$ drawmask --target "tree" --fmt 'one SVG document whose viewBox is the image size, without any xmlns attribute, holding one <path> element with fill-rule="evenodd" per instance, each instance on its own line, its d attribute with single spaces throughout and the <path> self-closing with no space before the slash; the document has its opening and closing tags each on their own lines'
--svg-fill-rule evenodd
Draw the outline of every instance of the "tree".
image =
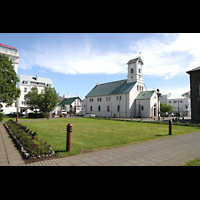
<svg viewBox="0 0 200 200">
<path fill-rule="evenodd" d="M 52 111 L 53 111 L 56 106 L 58 102 L 58 96 L 54 88 L 46 87 L 45 88 L 45 89 L 43 93 L 39 94 L 38 108 L 44 113 L 47 114 Z"/>
<path fill-rule="evenodd" d="M 173 110 L 173 106 L 166 104 L 162 103 L 161 102 L 160 107 L 161 112 L 165 113 L 166 112 L 172 112 Z"/>
<path fill-rule="evenodd" d="M 21 93 L 20 89 L 16 88 L 16 85 L 19 80 L 13 66 L 12 67 L 12 62 L 7 56 L 0 54 L 0 102 L 6 103 L 10 105 L 12 104 L 14 100 L 15 100 L 19 97 Z"/>
<path fill-rule="evenodd" d="M 38 107 L 39 97 L 38 90 L 39 89 L 35 86 L 31 88 L 31 91 L 27 92 L 29 93 L 24 96 L 24 97 L 27 104 L 31 110 L 37 109 Z"/>
</svg>

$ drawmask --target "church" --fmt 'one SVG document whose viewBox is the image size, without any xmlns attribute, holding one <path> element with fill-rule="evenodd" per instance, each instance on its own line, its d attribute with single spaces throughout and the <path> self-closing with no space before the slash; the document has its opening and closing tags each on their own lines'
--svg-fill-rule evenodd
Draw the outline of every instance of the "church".
<svg viewBox="0 0 200 200">
<path fill-rule="evenodd" d="M 101 84 L 97 84 L 85 97 L 85 113 L 92 113 L 98 116 L 105 117 L 134 118 L 138 117 L 143 118 L 156 117 L 158 114 L 158 97 L 156 91 L 148 91 L 143 81 L 143 77 L 142 68 L 144 64 L 140 56 L 137 58 L 133 59 L 128 62 L 128 72 L 127 79 L 118 81 L 105 83 Z"/>
</svg>

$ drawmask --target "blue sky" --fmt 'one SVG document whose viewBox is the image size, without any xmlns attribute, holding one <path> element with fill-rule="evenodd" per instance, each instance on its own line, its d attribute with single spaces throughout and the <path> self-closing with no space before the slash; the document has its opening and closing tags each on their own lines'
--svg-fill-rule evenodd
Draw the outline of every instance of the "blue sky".
<svg viewBox="0 0 200 200">
<path fill-rule="evenodd" d="M 102 83 L 120 80 L 127 78 L 127 62 L 134 58 L 139 57 L 139 52 L 141 52 L 141 57 L 144 63 L 143 68 L 143 78 L 147 89 L 155 89 L 159 88 L 162 94 L 172 93 L 175 96 L 188 92 L 190 88 L 189 77 L 185 72 L 200 65 L 200 34 L 196 33 L 0 33 L 0 43 L 12 46 L 18 49 L 20 58 L 18 68 L 18 74 L 35 75 L 52 79 L 55 89 L 60 95 L 67 94 L 71 97 L 78 95 L 83 99 L 98 82 Z"/>
</svg>

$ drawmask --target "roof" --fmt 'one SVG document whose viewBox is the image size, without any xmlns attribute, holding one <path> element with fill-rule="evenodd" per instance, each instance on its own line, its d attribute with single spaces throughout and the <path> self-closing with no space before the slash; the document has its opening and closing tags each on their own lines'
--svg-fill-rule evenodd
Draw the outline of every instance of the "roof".
<svg viewBox="0 0 200 200">
<path fill-rule="evenodd" d="M 124 80 L 123 80 L 112 82 L 97 85 L 85 96 L 88 97 L 101 96 L 106 95 L 121 94 L 130 92 L 131 88 L 132 89 L 136 82 L 127 83 L 127 79 L 126 79 Z"/>
<path fill-rule="evenodd" d="M 21 84 L 23 81 L 27 81 L 31 82 L 29 81 L 34 82 L 45 83 L 45 85 L 50 84 L 52 84 L 53 86 L 52 80 L 48 78 L 39 77 L 38 76 L 36 81 L 36 76 L 24 75 L 20 74 L 19 77 Z"/>
<path fill-rule="evenodd" d="M 150 99 L 155 91 L 144 91 L 142 92 L 137 96 L 136 100 L 141 100 Z"/>
<path fill-rule="evenodd" d="M 186 73 L 190 74 L 191 72 L 198 71 L 200 70 L 200 66 L 198 67 L 186 72 Z"/>
<path fill-rule="evenodd" d="M 140 59 L 143 65 L 143 62 L 141 58 L 142 57 L 138 57 L 138 58 L 133 59 L 128 62 L 127 64 L 135 63 L 136 62 Z"/>
<path fill-rule="evenodd" d="M 77 98 L 81 99 L 78 97 L 73 97 L 69 98 L 65 98 L 58 104 L 61 105 L 71 105 Z"/>
</svg>

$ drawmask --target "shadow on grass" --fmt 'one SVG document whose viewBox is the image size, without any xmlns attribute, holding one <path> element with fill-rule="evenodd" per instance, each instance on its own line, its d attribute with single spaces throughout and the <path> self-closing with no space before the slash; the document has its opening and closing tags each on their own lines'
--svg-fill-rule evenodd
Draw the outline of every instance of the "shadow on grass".
<svg viewBox="0 0 200 200">
<path fill-rule="evenodd" d="M 161 135 L 159 134 L 154 136 L 158 137 L 167 136 L 169 135 L 167 134 Z"/>
</svg>

